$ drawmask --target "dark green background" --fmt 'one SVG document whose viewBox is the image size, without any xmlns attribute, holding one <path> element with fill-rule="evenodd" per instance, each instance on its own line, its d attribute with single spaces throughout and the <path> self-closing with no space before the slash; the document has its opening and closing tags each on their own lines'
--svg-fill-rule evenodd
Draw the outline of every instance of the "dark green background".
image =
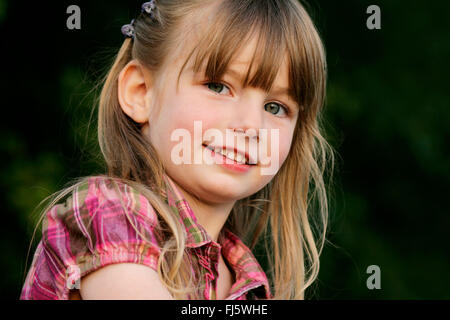
<svg viewBox="0 0 450 320">
<path fill-rule="evenodd" d="M 311 1 L 309 9 L 324 39 L 329 63 L 329 83 L 325 116 L 329 139 L 338 152 L 329 240 L 322 257 L 319 279 L 307 296 L 316 299 L 450 299 L 449 208 L 449 122 L 450 118 L 448 81 L 450 52 L 449 25 L 450 2 L 446 0 L 420 1 Z M 88 128 L 87 124 L 93 105 L 93 85 L 111 61 L 112 55 L 122 42 L 121 25 L 129 22 L 139 11 L 141 1 L 80 1 L 52 3 L 0 0 L 1 62 L 1 106 L 0 148 L 1 216 L 0 246 L 1 298 L 18 299 L 22 287 L 27 250 L 36 221 L 34 209 L 44 197 L 61 188 L 72 178 L 102 172 L 94 126 Z M 82 13 L 81 30 L 67 30 L 66 25 L 66 8 L 72 4 L 79 4 Z M 366 8 L 373 3 L 381 6 L 382 30 L 366 29 Z M 369 290 L 366 286 L 368 265 L 378 265 L 381 269 L 381 290 Z"/>
</svg>

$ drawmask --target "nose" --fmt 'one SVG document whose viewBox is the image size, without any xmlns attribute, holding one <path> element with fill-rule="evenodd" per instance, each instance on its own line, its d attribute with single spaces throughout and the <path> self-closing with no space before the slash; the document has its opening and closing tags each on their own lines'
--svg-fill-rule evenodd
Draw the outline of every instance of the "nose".
<svg viewBox="0 0 450 320">
<path fill-rule="evenodd" d="M 229 124 L 229 128 L 233 130 L 237 133 L 244 134 L 250 139 L 255 139 L 257 142 L 259 139 L 259 131 L 264 125 L 264 98 L 262 94 L 254 93 L 252 95 L 248 95 L 244 98 L 238 101 L 233 109 L 233 114 L 232 119 Z"/>
</svg>

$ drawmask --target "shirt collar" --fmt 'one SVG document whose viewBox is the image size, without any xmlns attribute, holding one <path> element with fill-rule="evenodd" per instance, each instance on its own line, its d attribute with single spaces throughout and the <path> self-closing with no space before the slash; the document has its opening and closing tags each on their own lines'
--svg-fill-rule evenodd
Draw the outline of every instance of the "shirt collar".
<svg viewBox="0 0 450 320">
<path fill-rule="evenodd" d="M 258 297 L 264 299 L 269 299 L 272 297 L 270 292 L 269 285 L 266 275 L 251 251 L 239 238 L 229 230 L 225 228 L 223 240 L 220 245 L 222 248 L 222 253 L 224 257 L 233 269 L 235 273 L 236 278 L 230 292 L 230 297 L 248 288 L 262 286 L 261 290 L 254 290 L 253 293 Z M 170 208 L 177 214 L 182 224 L 186 228 L 187 237 L 186 246 L 192 248 L 197 248 L 212 242 L 214 242 L 203 227 L 197 221 L 196 216 L 181 192 L 172 179 L 167 174 L 163 174 L 165 190 L 161 190 L 163 195 Z"/>
<path fill-rule="evenodd" d="M 171 178 L 165 174 L 164 179 L 165 190 L 162 191 L 169 206 L 178 216 L 181 222 L 185 227 L 187 235 L 187 239 L 186 246 L 193 248 L 201 246 L 212 241 L 212 240 L 206 231 L 197 221 L 197 219 L 193 211 L 179 189 Z"/>
</svg>

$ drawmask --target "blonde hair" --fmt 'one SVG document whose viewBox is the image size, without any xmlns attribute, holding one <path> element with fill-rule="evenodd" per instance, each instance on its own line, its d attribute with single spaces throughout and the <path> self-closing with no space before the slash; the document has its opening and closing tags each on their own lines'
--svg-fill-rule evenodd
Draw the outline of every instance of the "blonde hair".
<svg viewBox="0 0 450 320">
<path fill-rule="evenodd" d="M 237 201 L 226 223 L 227 227 L 254 248 L 263 234 L 269 268 L 268 273 L 275 299 L 304 299 L 305 290 L 316 280 L 319 269 L 319 257 L 324 246 L 328 219 L 328 206 L 326 186 L 324 179 L 328 163 L 332 173 L 334 159 L 332 149 L 321 134 L 321 112 L 324 102 L 326 86 L 326 64 L 324 48 L 318 32 L 303 6 L 297 0 L 158 0 L 154 20 L 142 14 L 135 20 L 135 38 L 125 40 L 116 57 L 111 69 L 105 78 L 99 102 L 98 125 L 98 140 L 106 165 L 108 178 L 126 183 L 144 195 L 159 214 L 161 222 L 161 231 L 165 236 L 158 267 L 159 278 L 175 298 L 199 298 L 200 292 L 191 273 L 194 268 L 185 249 L 186 232 L 175 215 L 162 200 L 160 192 L 163 187 L 164 166 L 153 146 L 141 133 L 139 125 L 124 114 L 118 100 L 118 75 L 130 60 L 135 59 L 154 74 L 156 79 L 161 79 L 165 67 L 184 47 L 186 28 L 196 21 L 207 24 L 197 44 L 190 53 L 179 73 L 194 56 L 194 71 L 198 71 L 202 63 L 206 61 L 205 76 L 210 79 L 220 79 L 241 47 L 246 43 L 245 39 L 258 35 L 257 48 L 243 85 L 257 87 L 269 91 L 286 54 L 289 62 L 289 80 L 291 92 L 301 109 L 295 130 L 289 155 L 272 181 L 254 195 Z M 71 186 L 51 195 L 52 200 L 43 211 L 44 213 L 87 180 L 85 176 Z M 211 8 L 208 19 L 197 19 L 205 8 Z M 257 64 L 255 75 L 250 79 L 250 69 Z M 162 86 L 162 81 L 155 86 Z"/>
</svg>

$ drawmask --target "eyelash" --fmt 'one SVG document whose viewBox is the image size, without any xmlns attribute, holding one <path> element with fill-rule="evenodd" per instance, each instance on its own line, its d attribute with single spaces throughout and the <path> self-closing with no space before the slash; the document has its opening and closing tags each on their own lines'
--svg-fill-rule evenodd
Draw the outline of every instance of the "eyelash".
<svg viewBox="0 0 450 320">
<path fill-rule="evenodd" d="M 281 103 L 272 101 L 267 104 L 274 103 L 278 105 L 285 110 L 286 116 L 290 116 L 291 114 L 291 112 L 289 108 L 283 104 Z M 207 87 L 211 84 L 218 84 L 222 85 L 227 88 L 230 92 L 232 90 L 225 84 L 219 81 L 210 81 L 203 84 L 205 85 L 203 86 Z M 217 94 L 220 94 L 216 92 L 214 92 Z M 274 115 L 276 116 L 275 113 Z"/>
</svg>

